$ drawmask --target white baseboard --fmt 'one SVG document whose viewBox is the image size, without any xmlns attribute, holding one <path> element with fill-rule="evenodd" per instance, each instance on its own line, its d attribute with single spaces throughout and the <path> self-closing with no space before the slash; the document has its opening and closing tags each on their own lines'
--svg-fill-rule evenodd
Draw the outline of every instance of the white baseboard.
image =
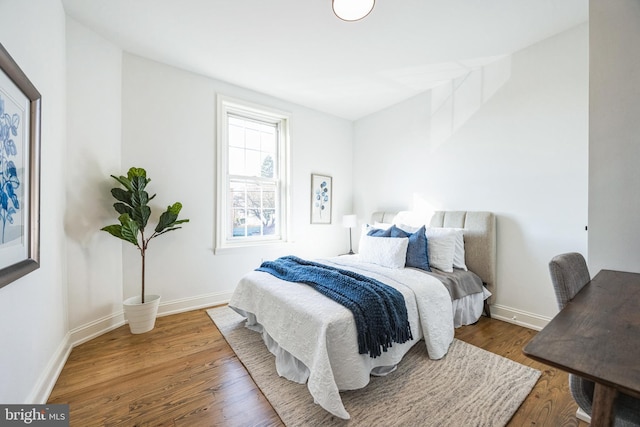
<svg viewBox="0 0 640 427">
<path fill-rule="evenodd" d="M 45 404 L 71 352 L 74 347 L 121 326 L 126 323 L 123 310 L 96 320 L 76 328 L 68 332 L 52 357 L 29 397 L 28 403 Z M 204 295 L 161 303 L 158 310 L 158 317 L 229 303 L 232 293 L 213 293 Z"/>
<path fill-rule="evenodd" d="M 494 318 L 539 331 L 550 322 L 551 318 L 546 317 L 505 306 L 495 304 L 491 306 L 491 316 Z"/>
<path fill-rule="evenodd" d="M 580 408 L 579 407 L 576 413 L 576 418 L 590 424 L 591 423 L 591 419 L 589 415 L 586 413 Z"/>
<path fill-rule="evenodd" d="M 70 338 L 69 336 L 71 347 L 74 347 L 112 330 L 121 326 L 125 323 L 124 312 L 120 310 L 120 312 L 109 315 L 73 329 L 69 332 Z"/>
<path fill-rule="evenodd" d="M 165 302 L 161 302 L 158 309 L 158 317 L 174 314 L 227 303 L 231 297 L 232 293 L 213 293 L 204 295 Z M 123 311 L 121 311 L 76 328 L 70 331 L 70 341 L 72 348 L 121 326 L 127 323 Z"/>
<path fill-rule="evenodd" d="M 210 294 L 170 301 L 165 303 L 160 303 L 158 312 L 158 316 L 164 316 L 213 306 L 228 303 L 233 293 L 213 293 Z"/>
<path fill-rule="evenodd" d="M 44 371 L 26 401 L 28 404 L 45 404 L 71 352 L 72 347 L 69 343 L 70 334 L 67 333 L 51 358 Z"/>
</svg>

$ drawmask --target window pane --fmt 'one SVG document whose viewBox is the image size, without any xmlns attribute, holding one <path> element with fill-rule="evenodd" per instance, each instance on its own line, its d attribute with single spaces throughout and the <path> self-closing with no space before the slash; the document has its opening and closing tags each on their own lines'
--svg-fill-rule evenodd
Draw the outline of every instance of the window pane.
<svg viewBox="0 0 640 427">
<path fill-rule="evenodd" d="M 245 149 L 237 148 L 229 147 L 229 173 L 233 175 L 245 175 Z"/>
<path fill-rule="evenodd" d="M 240 118 L 233 115 L 229 115 L 228 118 L 228 122 L 229 126 L 235 126 L 244 127 L 244 125 L 245 119 Z"/>
<path fill-rule="evenodd" d="M 261 213 L 258 210 L 251 209 L 247 211 L 247 236 L 258 236 L 262 234 L 262 223 L 260 217 L 256 215 Z"/>
<path fill-rule="evenodd" d="M 276 232 L 276 213 L 275 209 L 264 209 L 263 214 L 264 219 L 263 234 L 266 235 L 274 235 Z"/>
<path fill-rule="evenodd" d="M 265 189 L 263 192 L 263 203 L 262 207 L 265 209 L 269 208 L 270 209 L 275 209 L 276 205 L 276 194 L 275 189 L 271 190 L 270 191 Z"/>
<path fill-rule="evenodd" d="M 261 136 L 261 150 L 264 152 L 272 153 L 272 154 L 276 152 L 276 138 L 275 131 L 271 133 L 263 133 Z"/>
<path fill-rule="evenodd" d="M 229 124 L 228 130 L 229 146 L 238 147 L 245 147 L 245 142 L 244 129 L 242 126 L 234 125 Z"/>
<path fill-rule="evenodd" d="M 246 159 L 244 175 L 255 177 L 261 175 L 261 157 L 259 151 L 250 150 L 246 150 L 245 153 Z"/>
<path fill-rule="evenodd" d="M 275 163 L 273 155 L 263 153 L 260 176 L 267 178 L 274 178 L 274 173 Z"/>
<path fill-rule="evenodd" d="M 235 208 L 245 208 L 246 204 L 245 193 L 244 191 L 235 191 L 231 193 L 232 202 L 232 207 Z"/>
<path fill-rule="evenodd" d="M 261 195 L 261 193 L 260 188 L 256 190 L 247 192 L 247 208 L 252 209 L 260 209 L 262 204 Z"/>
<path fill-rule="evenodd" d="M 245 132 L 245 145 L 247 149 L 254 150 L 260 150 L 260 133 L 256 130 L 247 128 Z"/>
<path fill-rule="evenodd" d="M 245 226 L 246 220 L 245 210 L 235 209 L 232 212 L 232 226 L 233 234 L 232 232 L 233 237 L 246 236 L 246 230 Z"/>
</svg>

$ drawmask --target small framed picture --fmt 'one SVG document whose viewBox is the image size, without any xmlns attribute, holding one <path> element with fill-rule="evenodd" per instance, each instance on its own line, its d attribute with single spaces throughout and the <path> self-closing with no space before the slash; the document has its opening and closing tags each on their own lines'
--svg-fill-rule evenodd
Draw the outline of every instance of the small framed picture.
<svg viewBox="0 0 640 427">
<path fill-rule="evenodd" d="M 37 269 L 40 265 L 39 234 L 40 212 L 39 208 L 40 162 L 40 133 L 41 95 L 2 45 L 0 43 L 0 288 Z"/>
<path fill-rule="evenodd" d="M 331 224 L 332 216 L 332 179 L 330 176 L 315 174 L 311 174 L 311 224 Z"/>
</svg>

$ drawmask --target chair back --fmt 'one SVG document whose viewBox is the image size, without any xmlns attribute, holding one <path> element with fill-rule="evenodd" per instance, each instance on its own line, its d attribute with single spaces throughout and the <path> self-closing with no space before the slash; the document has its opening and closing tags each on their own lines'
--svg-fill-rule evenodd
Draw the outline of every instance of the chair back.
<svg viewBox="0 0 640 427">
<path fill-rule="evenodd" d="M 558 255 L 553 258 L 549 263 L 549 269 L 556 296 L 558 307 L 561 311 L 565 307 L 568 302 L 572 300 L 575 296 L 590 280 L 590 274 L 584 257 L 579 253 L 572 252 Z"/>
</svg>

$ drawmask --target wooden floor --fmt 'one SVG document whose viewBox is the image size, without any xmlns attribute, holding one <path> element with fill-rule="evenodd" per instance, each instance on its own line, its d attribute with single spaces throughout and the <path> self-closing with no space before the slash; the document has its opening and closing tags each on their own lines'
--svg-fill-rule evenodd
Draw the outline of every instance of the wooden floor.
<svg viewBox="0 0 640 427">
<path fill-rule="evenodd" d="M 50 396 L 49 403 L 65 403 L 70 405 L 70 426 L 282 426 L 282 423 L 204 310 L 190 312 L 158 318 L 154 331 L 139 335 L 130 334 L 128 326 L 124 326 L 74 348 Z M 576 405 L 569 394 L 567 374 L 533 361 L 523 356 L 521 349 L 535 335 L 534 331 L 497 320 L 482 318 L 477 324 L 456 329 L 456 338 L 542 371 L 543 373 L 536 386 L 509 423 L 510 427 L 533 426 L 589 426 L 575 418 Z"/>
</svg>

